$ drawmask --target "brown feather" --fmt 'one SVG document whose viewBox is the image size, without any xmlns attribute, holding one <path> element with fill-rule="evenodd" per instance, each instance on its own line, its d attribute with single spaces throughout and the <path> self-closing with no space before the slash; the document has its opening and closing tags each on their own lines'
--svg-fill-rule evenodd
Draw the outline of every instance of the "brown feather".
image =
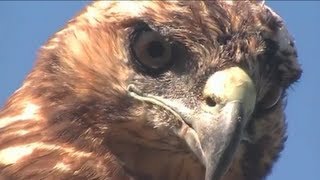
<svg viewBox="0 0 320 180">
<path fill-rule="evenodd" d="M 149 81 L 150 77 L 141 75 L 130 63 L 130 54 L 128 48 L 133 25 L 142 20 L 164 35 L 183 44 L 183 48 L 188 50 L 189 61 L 180 68 L 173 69 L 173 74 L 180 75 L 173 84 L 167 84 L 166 76 L 156 82 L 150 84 L 144 89 L 169 98 L 186 96 L 186 92 L 192 92 L 197 99 L 209 74 L 231 66 L 239 66 L 246 70 L 255 83 L 258 95 L 257 100 L 259 105 L 273 87 L 280 87 L 285 90 L 300 77 L 301 70 L 297 61 L 297 55 L 292 40 L 282 50 L 280 34 L 285 25 L 260 2 L 240 1 L 229 3 L 222 1 L 175 2 L 171 1 L 161 2 L 116 2 L 103 1 L 92 3 L 52 37 L 48 41 L 39 51 L 37 62 L 32 71 L 27 77 L 22 87 L 11 96 L 0 113 L 0 179 L 39 179 L 43 178 L 64 179 L 107 179 L 118 180 L 133 179 L 202 179 L 204 175 L 204 168 L 181 141 L 167 130 L 172 126 L 170 114 L 155 115 L 159 109 L 152 107 L 148 115 L 144 110 L 147 105 L 133 101 L 126 95 L 126 89 L 129 81 L 138 81 L 142 84 Z M 238 149 L 231 165 L 223 180 L 240 179 L 261 179 L 268 174 L 284 145 L 286 130 L 283 103 L 281 99 L 272 109 L 257 108 L 247 128 L 253 142 L 243 142 Z M 142 118 L 149 115 L 155 116 L 153 122 L 143 122 Z M 189 100 L 188 106 L 193 107 L 198 102 Z M 184 78 L 189 72 L 195 79 Z M 166 116 L 166 121 L 156 121 L 162 118 Z M 187 73 L 182 69 L 188 69 Z"/>
</svg>

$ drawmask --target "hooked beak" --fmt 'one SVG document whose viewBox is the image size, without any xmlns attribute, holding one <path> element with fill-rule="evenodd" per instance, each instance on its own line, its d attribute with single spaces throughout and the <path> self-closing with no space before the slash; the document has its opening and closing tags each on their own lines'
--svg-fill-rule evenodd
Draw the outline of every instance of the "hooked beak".
<svg viewBox="0 0 320 180">
<path fill-rule="evenodd" d="M 138 100 L 160 106 L 171 112 L 183 125 L 175 127 L 175 133 L 188 144 L 189 147 L 204 165 L 206 169 L 205 180 L 218 180 L 223 176 L 229 165 L 238 146 L 245 127 L 254 109 L 256 101 L 256 91 L 253 83 L 250 77 L 240 67 L 233 67 L 216 72 L 207 80 L 203 93 L 203 97 L 207 100 L 200 109 L 192 110 L 186 108 L 182 108 L 181 104 L 173 103 L 172 100 L 146 94 L 137 89 L 133 84 L 128 87 L 129 95 Z"/>
</svg>

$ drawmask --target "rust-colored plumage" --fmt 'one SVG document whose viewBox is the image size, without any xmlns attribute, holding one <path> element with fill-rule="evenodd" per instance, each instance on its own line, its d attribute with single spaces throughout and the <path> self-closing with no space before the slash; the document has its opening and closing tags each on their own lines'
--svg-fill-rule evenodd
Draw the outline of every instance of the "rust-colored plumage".
<svg viewBox="0 0 320 180">
<path fill-rule="evenodd" d="M 35 66 L 22 85 L 9 99 L 0 113 L 0 179 L 110 179 L 114 180 L 145 179 L 159 180 L 164 179 L 203 179 L 214 176 L 223 180 L 242 179 L 261 179 L 267 175 L 283 147 L 285 139 L 286 127 L 284 113 L 286 89 L 299 78 L 301 73 L 294 44 L 281 19 L 262 2 L 240 1 L 196 1 L 192 2 L 176 1 L 159 2 L 143 1 L 123 2 L 100 1 L 92 3 L 42 46 Z M 218 97 L 207 97 L 202 94 L 210 76 L 232 67 L 239 67 L 248 74 L 254 84 L 256 94 L 255 98 L 254 109 L 235 141 L 234 150 L 226 155 L 224 163 L 219 162 L 212 175 L 208 174 L 209 165 L 201 159 L 188 140 L 190 129 L 195 129 L 199 136 L 201 148 L 206 148 L 200 132 L 188 122 L 177 121 L 178 117 L 182 119 L 202 120 L 200 114 L 215 114 L 203 109 L 204 104 L 210 108 L 226 104 Z"/>
</svg>

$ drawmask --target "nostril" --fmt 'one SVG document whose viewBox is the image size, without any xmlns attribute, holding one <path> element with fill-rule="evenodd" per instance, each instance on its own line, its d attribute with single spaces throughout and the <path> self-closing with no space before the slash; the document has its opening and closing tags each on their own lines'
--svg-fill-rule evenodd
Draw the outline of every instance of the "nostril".
<svg viewBox="0 0 320 180">
<path fill-rule="evenodd" d="M 216 105 L 217 103 L 216 102 L 212 97 L 206 97 L 205 100 L 206 104 L 211 107 L 217 106 Z"/>
</svg>

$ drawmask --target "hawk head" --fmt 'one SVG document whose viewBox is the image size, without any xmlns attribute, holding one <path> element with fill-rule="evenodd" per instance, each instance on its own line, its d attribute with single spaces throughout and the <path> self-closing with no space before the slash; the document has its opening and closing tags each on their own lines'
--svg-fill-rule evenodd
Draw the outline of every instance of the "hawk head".
<svg viewBox="0 0 320 180">
<path fill-rule="evenodd" d="M 266 176 L 283 147 L 286 129 L 284 113 L 285 97 L 287 88 L 300 77 L 301 69 L 297 62 L 297 53 L 292 39 L 288 33 L 281 18 L 262 2 L 238 1 L 173 1 L 161 2 L 141 1 L 119 2 L 103 1 L 92 3 L 58 32 L 40 49 L 37 62 L 22 86 L 8 101 L 0 113 L 0 177 L 29 178 L 44 178 L 49 177 L 64 178 L 111 179 L 204 179 L 209 180 L 260 179 Z"/>
</svg>

